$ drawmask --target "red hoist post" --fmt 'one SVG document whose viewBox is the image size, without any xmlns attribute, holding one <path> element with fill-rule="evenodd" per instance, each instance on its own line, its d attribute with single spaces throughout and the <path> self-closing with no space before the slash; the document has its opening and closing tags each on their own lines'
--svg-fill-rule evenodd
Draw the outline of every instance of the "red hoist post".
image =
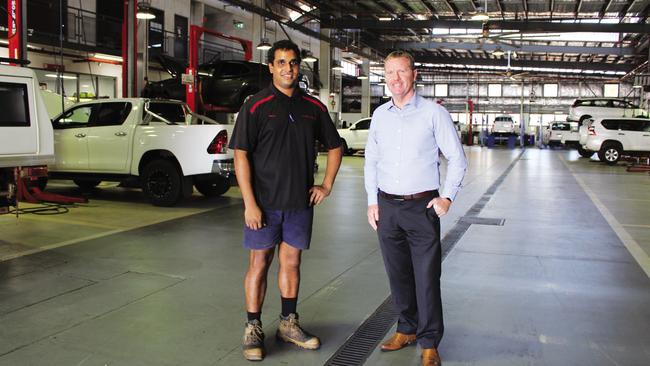
<svg viewBox="0 0 650 366">
<path fill-rule="evenodd" d="M 7 5 L 8 23 L 8 49 L 9 53 L 8 57 L 12 59 L 21 59 L 27 56 L 22 54 L 23 48 L 21 44 L 22 30 L 22 7 L 21 0 L 8 0 Z M 12 63 L 10 64 L 16 66 L 16 64 Z"/>
<path fill-rule="evenodd" d="M 229 36 L 203 27 L 192 25 L 190 27 L 189 52 L 189 65 L 185 72 L 195 81 L 186 85 L 186 102 L 193 111 L 197 111 L 197 98 L 198 80 L 197 76 L 198 70 L 198 43 L 201 36 L 205 33 L 221 38 L 240 43 L 244 51 L 244 57 L 246 61 L 250 61 L 252 58 L 252 41 L 232 36 Z"/>
</svg>

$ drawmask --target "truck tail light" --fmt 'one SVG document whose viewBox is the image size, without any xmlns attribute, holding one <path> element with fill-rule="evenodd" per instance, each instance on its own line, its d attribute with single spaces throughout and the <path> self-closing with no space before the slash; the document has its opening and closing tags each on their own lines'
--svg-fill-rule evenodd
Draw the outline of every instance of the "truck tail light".
<svg viewBox="0 0 650 366">
<path fill-rule="evenodd" d="M 596 136 L 595 128 L 593 126 L 589 126 L 588 129 L 588 134 L 592 136 Z"/>
<path fill-rule="evenodd" d="M 206 151 L 210 154 L 222 154 L 227 152 L 228 138 L 227 131 L 222 129 L 212 141 L 208 147 Z"/>
</svg>

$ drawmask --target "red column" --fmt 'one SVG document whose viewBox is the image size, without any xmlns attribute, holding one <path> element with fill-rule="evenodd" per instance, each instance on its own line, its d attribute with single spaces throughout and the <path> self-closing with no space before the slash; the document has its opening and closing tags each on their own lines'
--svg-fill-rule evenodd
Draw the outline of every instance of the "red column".
<svg viewBox="0 0 650 366">
<path fill-rule="evenodd" d="M 22 17 L 21 10 L 21 0 L 8 0 L 7 5 L 8 23 L 8 44 L 9 58 L 20 59 L 27 56 L 20 54 L 21 50 L 21 31 L 22 27 L 21 21 Z"/>
</svg>

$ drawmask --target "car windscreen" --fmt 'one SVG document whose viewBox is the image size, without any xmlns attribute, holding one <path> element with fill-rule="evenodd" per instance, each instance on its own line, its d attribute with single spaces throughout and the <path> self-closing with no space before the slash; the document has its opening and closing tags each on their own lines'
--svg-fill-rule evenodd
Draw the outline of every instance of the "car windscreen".
<svg viewBox="0 0 650 366">
<path fill-rule="evenodd" d="M 0 110 L 3 110 L 0 114 L 0 127 L 26 127 L 30 126 L 30 120 L 27 90 L 27 85 L 19 83 L 8 83 L 2 82 L 0 85 Z"/>
<path fill-rule="evenodd" d="M 180 123 L 185 123 L 185 111 L 182 104 L 178 103 L 163 103 L 149 102 L 148 110 L 158 115 L 171 122 Z M 152 120 L 154 122 L 165 122 L 154 116 Z"/>
<path fill-rule="evenodd" d="M 569 123 L 556 123 L 552 124 L 552 130 L 566 131 L 570 131 L 571 129 L 571 127 Z"/>
</svg>

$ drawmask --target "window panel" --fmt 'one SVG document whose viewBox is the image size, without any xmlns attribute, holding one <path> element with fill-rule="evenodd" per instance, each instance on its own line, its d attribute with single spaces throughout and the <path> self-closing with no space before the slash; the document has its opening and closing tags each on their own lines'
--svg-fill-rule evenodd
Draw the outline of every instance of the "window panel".
<svg viewBox="0 0 650 366">
<path fill-rule="evenodd" d="M 558 84 L 544 84 L 543 89 L 543 96 L 546 97 L 557 97 L 558 95 Z"/>
<path fill-rule="evenodd" d="M 447 97 L 448 95 L 448 84 L 435 84 L 434 91 L 436 97 Z"/>
<path fill-rule="evenodd" d="M 492 97 L 493 96 L 498 97 L 502 96 L 502 85 L 500 84 L 489 84 L 488 87 L 488 96 Z"/>
<path fill-rule="evenodd" d="M 128 116 L 131 110 L 131 103 L 121 102 L 112 102 L 110 103 L 102 103 L 98 106 L 98 110 L 97 115 L 92 124 L 94 126 L 113 126 L 122 125 Z"/>
<path fill-rule="evenodd" d="M 603 89 L 603 96 L 608 97 L 619 97 L 619 84 L 604 84 Z"/>
</svg>

